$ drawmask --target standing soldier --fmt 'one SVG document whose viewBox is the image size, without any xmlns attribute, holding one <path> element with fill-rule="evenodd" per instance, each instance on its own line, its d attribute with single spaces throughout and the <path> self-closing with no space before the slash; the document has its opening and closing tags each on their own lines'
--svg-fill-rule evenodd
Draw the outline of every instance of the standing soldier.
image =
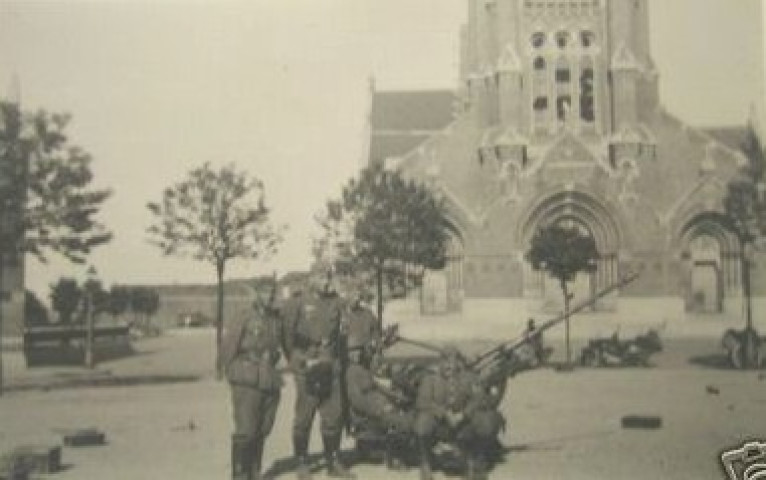
<svg viewBox="0 0 766 480">
<path fill-rule="evenodd" d="M 231 324 L 225 331 L 220 348 L 219 365 L 223 368 L 231 387 L 233 405 L 234 433 L 232 437 L 232 480 L 262 480 L 261 471 L 264 443 L 273 426 L 280 398 L 280 390 L 283 383 L 280 375 L 275 366 L 279 359 L 279 339 L 277 319 L 271 304 L 273 300 L 273 291 L 272 298 L 266 299 L 259 293 L 253 309 L 233 319 Z"/>
<path fill-rule="evenodd" d="M 320 414 L 324 454 L 329 476 L 339 478 L 355 478 L 339 460 L 339 452 L 343 421 L 342 407 L 340 350 L 341 346 L 343 307 L 333 283 L 332 276 L 320 279 L 312 277 L 312 295 L 286 310 L 285 327 L 285 349 L 288 353 L 296 384 L 296 398 L 293 428 L 293 445 L 297 463 L 297 475 L 300 480 L 311 480 L 308 459 L 308 447 L 312 424 L 317 410 Z"/>
<path fill-rule="evenodd" d="M 379 321 L 376 316 L 366 305 L 370 298 L 369 294 L 364 291 L 359 291 L 353 299 L 349 307 L 347 314 L 347 329 L 348 347 L 349 351 L 376 346 L 380 343 L 382 334 Z"/>
<path fill-rule="evenodd" d="M 417 411 L 414 431 L 418 438 L 421 460 L 421 480 L 428 480 L 432 479 L 431 451 L 437 439 L 456 443 L 467 456 L 467 467 L 466 478 L 472 480 L 484 477 L 482 457 L 487 450 L 491 448 L 504 422 L 502 416 L 494 409 L 478 376 L 468 369 L 464 359 L 456 348 L 445 349 L 444 357 L 440 363 L 438 371 L 425 377 L 420 385 L 416 405 Z"/>
</svg>

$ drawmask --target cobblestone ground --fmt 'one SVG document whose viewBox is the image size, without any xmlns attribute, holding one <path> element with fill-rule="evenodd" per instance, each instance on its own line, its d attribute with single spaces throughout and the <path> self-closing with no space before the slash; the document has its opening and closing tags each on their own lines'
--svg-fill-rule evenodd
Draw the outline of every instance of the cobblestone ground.
<svg viewBox="0 0 766 480">
<path fill-rule="evenodd" d="M 766 379 L 760 372 L 738 372 L 717 367 L 718 340 L 709 338 L 668 339 L 665 351 L 655 358 L 656 367 L 645 369 L 578 369 L 565 373 L 543 368 L 514 377 L 502 408 L 509 425 L 501 440 L 509 448 L 504 460 L 490 472 L 490 478 L 549 479 L 722 479 L 718 458 L 721 449 L 740 445 L 745 439 L 766 438 Z M 231 427 L 229 398 L 226 385 L 213 379 L 208 366 L 212 364 L 209 332 L 194 334 L 176 334 L 140 343 L 141 355 L 101 365 L 97 374 L 107 376 L 192 372 L 202 375 L 199 381 L 159 385 L 11 390 L 0 399 L 0 453 L 22 443 L 61 443 L 61 432 L 69 428 L 95 426 L 107 432 L 107 446 L 63 449 L 65 470 L 50 477 L 63 480 L 144 479 L 227 479 L 229 466 L 228 440 Z M 266 460 L 278 478 L 293 478 L 289 464 L 293 390 L 288 380 L 274 432 L 267 447 Z M 87 374 L 80 371 L 62 369 L 31 372 L 23 370 L 12 352 L 5 357 L 10 385 L 43 385 L 52 378 Z M 380 465 L 354 465 L 358 478 L 417 478 L 417 469 L 388 473 Z M 661 416 L 662 428 L 652 430 L 622 429 L 620 418 L 630 414 Z M 312 439 L 312 451 L 319 452 L 319 438 Z M 480 348 L 476 343 L 466 343 L 468 350 Z M 561 345 L 552 340 L 557 353 L 562 351 Z"/>
</svg>

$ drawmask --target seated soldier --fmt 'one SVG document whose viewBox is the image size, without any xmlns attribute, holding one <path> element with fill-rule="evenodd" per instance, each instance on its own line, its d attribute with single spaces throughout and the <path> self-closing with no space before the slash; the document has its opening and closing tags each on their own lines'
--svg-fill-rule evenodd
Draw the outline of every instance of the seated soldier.
<svg viewBox="0 0 766 480">
<path fill-rule="evenodd" d="M 401 457 L 407 447 L 406 442 L 412 433 L 413 415 L 400 409 L 397 404 L 398 395 L 373 374 L 373 365 L 379 361 L 374 343 L 363 347 L 356 347 L 349 352 L 349 365 L 346 372 L 346 379 L 348 398 L 352 413 L 363 418 L 368 422 L 369 426 L 384 437 L 386 448 L 386 463 L 389 468 L 399 468 L 401 464 Z"/>
<path fill-rule="evenodd" d="M 437 441 L 444 441 L 455 444 L 466 455 L 467 461 L 466 478 L 472 480 L 484 477 L 483 454 L 494 446 L 498 434 L 504 423 L 504 419 L 494 408 L 485 388 L 477 374 L 468 369 L 465 360 L 457 349 L 449 348 L 445 352 L 437 371 L 426 376 L 423 380 L 418 391 L 416 420 L 414 429 L 418 439 L 421 462 L 421 480 L 432 480 L 431 456 L 433 447 Z"/>
</svg>

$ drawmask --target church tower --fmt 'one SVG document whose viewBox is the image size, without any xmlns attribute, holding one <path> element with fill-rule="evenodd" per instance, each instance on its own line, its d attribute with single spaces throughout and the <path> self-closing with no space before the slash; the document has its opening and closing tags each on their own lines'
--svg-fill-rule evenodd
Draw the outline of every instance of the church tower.
<svg viewBox="0 0 766 480">
<path fill-rule="evenodd" d="M 482 298 L 507 299 L 510 311 L 560 308 L 560 290 L 542 272 L 534 271 L 524 257 L 533 235 L 541 226 L 559 224 L 574 227 L 595 240 L 600 256 L 594 273 L 578 276 L 570 289 L 579 300 L 613 283 L 623 272 L 641 269 L 651 272 L 598 305 L 601 310 L 641 311 L 630 304 L 649 298 L 670 315 L 681 316 L 684 312 L 737 313 L 742 290 L 737 272 L 737 245 L 723 218 L 722 206 L 727 184 L 744 160 L 739 152 L 742 127 L 695 129 L 661 107 L 658 92 L 658 76 L 650 49 L 648 0 L 466 0 L 468 16 L 461 33 L 459 84 L 454 91 L 372 92 L 370 162 L 389 162 L 406 175 L 424 182 L 446 201 L 453 233 L 445 271 L 433 273 L 422 297 L 424 312 L 480 309 Z M 753 288 L 766 292 L 766 272 Z"/>
</svg>

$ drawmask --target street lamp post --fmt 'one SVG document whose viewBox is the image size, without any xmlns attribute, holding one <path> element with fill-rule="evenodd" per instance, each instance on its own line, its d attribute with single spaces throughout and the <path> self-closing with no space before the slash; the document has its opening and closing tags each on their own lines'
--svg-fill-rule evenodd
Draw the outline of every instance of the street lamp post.
<svg viewBox="0 0 766 480">
<path fill-rule="evenodd" d="M 96 271 L 94 267 L 90 266 L 87 271 L 87 279 L 85 285 L 85 314 L 86 328 L 85 351 L 85 364 L 87 368 L 92 369 L 95 365 L 93 348 L 94 340 L 94 300 L 96 276 Z"/>
</svg>

